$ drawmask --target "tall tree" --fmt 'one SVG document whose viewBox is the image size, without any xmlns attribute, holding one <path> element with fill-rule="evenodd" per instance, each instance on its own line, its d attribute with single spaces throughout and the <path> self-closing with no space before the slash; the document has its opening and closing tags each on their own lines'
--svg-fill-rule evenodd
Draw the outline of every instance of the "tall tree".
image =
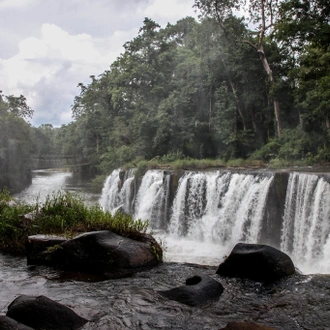
<svg viewBox="0 0 330 330">
<path fill-rule="evenodd" d="M 329 105 L 330 93 L 330 48 L 329 44 L 330 28 L 330 5 L 329 1 L 323 0 L 303 1 L 297 0 L 288 0 L 280 4 L 279 11 L 279 19 L 276 25 L 276 37 L 279 42 L 283 44 L 288 63 L 291 65 L 289 75 L 292 80 L 295 87 L 295 94 L 296 104 L 305 114 L 300 117 L 306 122 L 319 121 L 330 131 L 330 109 Z M 321 126 L 317 126 L 318 131 Z"/>
<path fill-rule="evenodd" d="M 29 172 L 30 162 L 32 147 L 32 141 L 33 132 L 31 127 L 23 118 L 31 116 L 33 112 L 27 104 L 24 96 L 17 97 L 11 96 L 5 96 L 0 93 L 0 189 L 6 187 L 14 192 L 18 191 L 28 184 L 30 179 Z"/>
<path fill-rule="evenodd" d="M 10 95 L 4 97 L 8 107 L 8 111 L 9 111 L 15 115 L 23 118 L 27 120 L 27 119 L 32 118 L 34 111 L 31 107 L 27 105 L 26 100 L 26 98 L 22 95 L 18 96 L 20 97 L 15 97 L 14 95 Z"/>
<path fill-rule="evenodd" d="M 236 12 L 244 9 L 248 11 L 249 15 L 249 20 L 254 27 L 254 36 L 258 36 L 248 39 L 241 39 L 240 41 L 249 45 L 256 51 L 260 59 L 264 69 L 268 76 L 269 80 L 269 84 L 271 89 L 275 86 L 275 77 L 264 48 L 265 38 L 272 31 L 277 13 L 278 0 L 250 0 L 246 2 L 242 0 L 195 0 L 195 6 L 200 10 L 202 15 L 208 15 L 216 18 L 220 26 L 223 30 L 227 38 L 232 38 L 231 32 L 226 22 L 226 18 L 230 17 Z M 279 101 L 275 93 L 273 96 L 273 101 L 274 113 L 276 122 L 277 134 L 281 139 L 282 133 L 282 124 Z"/>
</svg>

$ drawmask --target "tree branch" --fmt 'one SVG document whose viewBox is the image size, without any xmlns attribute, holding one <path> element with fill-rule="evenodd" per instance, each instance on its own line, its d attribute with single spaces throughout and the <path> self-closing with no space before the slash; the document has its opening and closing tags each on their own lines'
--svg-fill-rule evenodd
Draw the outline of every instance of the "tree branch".
<svg viewBox="0 0 330 330">
<path fill-rule="evenodd" d="M 248 40 L 241 40 L 241 42 L 249 45 L 256 50 L 258 50 L 258 47 Z"/>
</svg>

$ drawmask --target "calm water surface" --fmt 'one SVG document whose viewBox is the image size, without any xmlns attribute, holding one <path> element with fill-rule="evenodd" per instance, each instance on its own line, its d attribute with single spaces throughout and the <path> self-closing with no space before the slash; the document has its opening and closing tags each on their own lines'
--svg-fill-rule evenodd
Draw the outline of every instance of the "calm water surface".
<svg viewBox="0 0 330 330">
<path fill-rule="evenodd" d="M 66 172 L 62 170 L 55 170 L 40 170 L 32 171 L 32 184 L 22 191 L 14 196 L 17 199 L 25 201 L 29 203 L 33 203 L 37 201 L 44 202 L 47 196 L 57 192 L 58 191 L 68 191 L 77 194 L 82 197 L 87 204 L 97 204 L 101 194 L 96 194 L 91 192 L 90 183 L 87 181 L 70 172 Z"/>
</svg>

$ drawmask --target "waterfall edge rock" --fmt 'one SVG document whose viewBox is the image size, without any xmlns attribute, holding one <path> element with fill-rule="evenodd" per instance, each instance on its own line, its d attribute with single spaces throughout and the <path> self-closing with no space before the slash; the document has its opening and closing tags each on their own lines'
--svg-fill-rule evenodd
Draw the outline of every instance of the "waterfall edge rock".
<svg viewBox="0 0 330 330">
<path fill-rule="evenodd" d="M 252 244 L 238 243 L 223 263 L 219 265 L 219 267 L 216 273 L 221 276 L 245 278 L 257 281 L 268 283 L 274 282 L 288 276 L 295 274 L 295 267 L 290 257 L 281 251 L 266 245 Z"/>
</svg>

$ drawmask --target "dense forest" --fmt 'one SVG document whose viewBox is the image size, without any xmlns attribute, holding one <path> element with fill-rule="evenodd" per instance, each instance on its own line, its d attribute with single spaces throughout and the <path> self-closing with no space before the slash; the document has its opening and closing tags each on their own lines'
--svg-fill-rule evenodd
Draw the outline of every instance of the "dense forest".
<svg viewBox="0 0 330 330">
<path fill-rule="evenodd" d="M 209 159 L 252 159 L 266 162 L 283 160 L 293 163 L 308 164 L 330 162 L 330 3 L 326 0 L 301 1 L 297 0 L 250 0 L 245 9 L 246 17 L 239 17 L 238 13 L 243 9 L 243 0 L 218 1 L 212 0 L 195 0 L 195 7 L 200 16 L 198 21 L 191 17 L 182 18 L 175 25 L 169 24 L 164 28 L 151 19 L 146 17 L 137 36 L 124 44 L 124 51 L 108 69 L 98 76 L 91 76 L 89 85 L 78 83 L 79 93 L 73 100 L 72 111 L 74 121 L 59 128 L 55 128 L 48 124 L 35 128 L 24 122 L 32 113 L 21 113 L 16 103 L 25 101 L 24 97 L 2 96 L 0 100 L 0 168 L 9 167 L 14 153 L 20 153 L 20 159 L 48 154 L 71 155 L 82 155 L 100 173 L 105 173 L 126 163 L 158 158 L 170 161 L 182 158 Z"/>
</svg>

